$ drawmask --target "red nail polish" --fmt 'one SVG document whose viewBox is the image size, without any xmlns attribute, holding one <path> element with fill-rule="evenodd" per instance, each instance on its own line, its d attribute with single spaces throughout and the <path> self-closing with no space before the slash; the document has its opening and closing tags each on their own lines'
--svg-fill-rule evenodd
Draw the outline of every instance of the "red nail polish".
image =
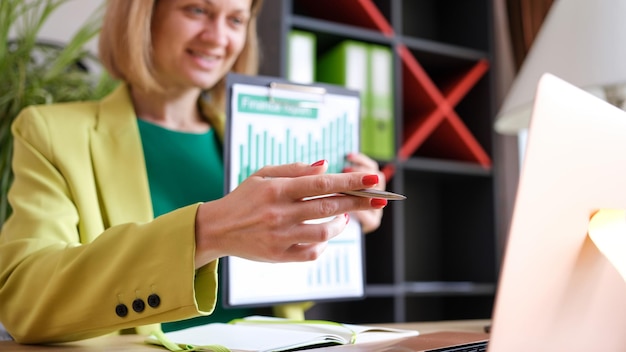
<svg viewBox="0 0 626 352">
<path fill-rule="evenodd" d="M 368 186 L 372 186 L 378 184 L 379 180 L 379 179 L 378 175 L 367 175 L 363 177 L 362 181 L 364 185 Z"/>
<path fill-rule="evenodd" d="M 379 208 L 381 208 L 387 205 L 388 201 L 386 199 L 376 198 L 372 198 L 370 203 L 372 207 Z"/>
<path fill-rule="evenodd" d="M 327 161 L 323 159 L 321 160 L 314 162 L 316 163 L 311 164 L 312 167 L 315 167 L 324 165 L 326 162 Z"/>
<path fill-rule="evenodd" d="M 350 215 L 347 213 L 345 213 L 346 220 L 346 224 L 348 224 L 350 220 Z"/>
<path fill-rule="evenodd" d="M 347 173 L 354 171 L 352 170 L 354 169 L 350 167 L 347 167 L 343 168 L 342 172 Z"/>
</svg>

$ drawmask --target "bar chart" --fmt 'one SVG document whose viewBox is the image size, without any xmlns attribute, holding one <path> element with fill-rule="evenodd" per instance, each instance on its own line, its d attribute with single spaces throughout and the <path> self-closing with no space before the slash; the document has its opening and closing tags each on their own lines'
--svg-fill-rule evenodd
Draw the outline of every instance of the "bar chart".
<svg viewBox="0 0 626 352">
<path fill-rule="evenodd" d="M 351 253 L 356 244 L 354 240 L 344 239 L 329 241 L 328 247 L 325 251 L 324 256 L 317 260 L 316 265 L 309 267 L 307 277 L 309 289 L 321 288 L 326 287 L 331 288 L 350 287 L 354 280 L 353 277 L 354 269 L 352 266 L 356 264 L 351 260 L 355 253 Z M 357 274 L 361 271 L 358 269 Z"/>
<path fill-rule="evenodd" d="M 278 132 L 270 126 L 263 126 L 259 127 L 252 124 L 245 125 L 246 135 L 245 141 L 238 145 L 240 159 L 238 181 L 239 183 L 263 166 L 268 165 L 276 165 L 297 162 L 311 163 L 325 158 L 329 163 L 329 172 L 333 173 L 340 172 L 345 165 L 345 155 L 353 150 L 355 126 L 348 121 L 346 114 L 335 118 L 325 125 L 315 127 L 316 131 L 306 127 L 311 121 L 302 121 L 292 117 L 282 117 L 280 121 L 274 121 L 284 127 Z"/>
<path fill-rule="evenodd" d="M 299 100 L 293 97 L 280 99 L 270 99 L 264 90 L 246 89 L 259 87 L 244 87 L 232 105 L 232 111 L 238 117 L 230 122 L 230 173 L 229 179 L 231 190 L 260 168 L 267 165 L 277 165 L 298 162 L 311 163 L 324 159 L 329 163 L 328 173 L 340 173 L 346 165 L 345 155 L 359 150 L 359 100 L 355 97 L 325 95 L 323 104 L 298 105 Z M 309 103 L 305 96 L 296 96 Z"/>
</svg>

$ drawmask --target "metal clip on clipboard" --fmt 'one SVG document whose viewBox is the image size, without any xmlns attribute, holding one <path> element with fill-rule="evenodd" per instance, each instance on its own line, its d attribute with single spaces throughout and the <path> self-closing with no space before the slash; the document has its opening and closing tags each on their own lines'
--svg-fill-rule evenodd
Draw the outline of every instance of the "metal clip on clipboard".
<svg viewBox="0 0 626 352">
<path fill-rule="evenodd" d="M 269 93 L 268 98 L 271 103 L 286 105 L 292 105 L 304 108 L 317 108 L 324 104 L 324 98 L 328 90 L 322 87 L 276 82 L 271 82 L 269 85 Z M 295 101 L 286 99 L 281 99 L 277 91 L 282 91 L 299 92 L 308 97 L 305 99 Z"/>
</svg>

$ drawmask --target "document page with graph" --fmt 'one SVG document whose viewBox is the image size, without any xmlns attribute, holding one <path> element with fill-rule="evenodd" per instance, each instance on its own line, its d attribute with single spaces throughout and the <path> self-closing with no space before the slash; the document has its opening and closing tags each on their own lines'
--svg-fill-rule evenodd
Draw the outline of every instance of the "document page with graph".
<svg viewBox="0 0 626 352">
<path fill-rule="evenodd" d="M 359 125 L 360 101 L 358 93 L 341 87 L 327 86 L 295 86 L 286 84 L 274 85 L 276 79 L 229 74 L 227 118 L 225 145 L 226 192 L 230 192 L 249 176 L 263 166 L 297 162 L 312 163 L 323 158 L 329 162 L 328 173 L 340 173 L 346 165 L 345 155 L 359 150 Z M 358 222 L 351 220 L 344 232 L 331 240 L 323 254 L 316 261 L 300 263 L 261 263 L 230 256 L 223 261 L 226 265 L 225 302 L 226 306 L 264 306 L 287 302 L 333 300 L 362 297 L 364 293 L 364 267 L 362 233 Z M 311 221 L 327 221 L 324 219 L 311 219 Z"/>
</svg>

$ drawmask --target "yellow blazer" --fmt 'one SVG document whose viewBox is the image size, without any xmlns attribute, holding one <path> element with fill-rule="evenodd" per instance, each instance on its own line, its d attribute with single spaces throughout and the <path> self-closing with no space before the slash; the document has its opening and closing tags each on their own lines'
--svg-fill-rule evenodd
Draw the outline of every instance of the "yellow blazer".
<svg viewBox="0 0 626 352">
<path fill-rule="evenodd" d="M 127 87 L 122 85 L 102 101 L 27 107 L 14 122 L 12 130 L 15 139 L 13 166 L 16 177 L 9 194 L 14 213 L 3 226 L 0 235 L 0 320 L 17 342 L 36 343 L 66 341 L 92 337 L 134 327 L 142 334 L 159 328 L 158 322 L 178 320 L 209 313 L 214 309 L 217 292 L 217 260 L 199 270 L 194 270 L 194 227 L 197 204 L 185 207 L 154 220 L 141 142 L 135 115 Z M 128 308 L 125 316 L 119 316 L 124 307 Z"/>
</svg>

